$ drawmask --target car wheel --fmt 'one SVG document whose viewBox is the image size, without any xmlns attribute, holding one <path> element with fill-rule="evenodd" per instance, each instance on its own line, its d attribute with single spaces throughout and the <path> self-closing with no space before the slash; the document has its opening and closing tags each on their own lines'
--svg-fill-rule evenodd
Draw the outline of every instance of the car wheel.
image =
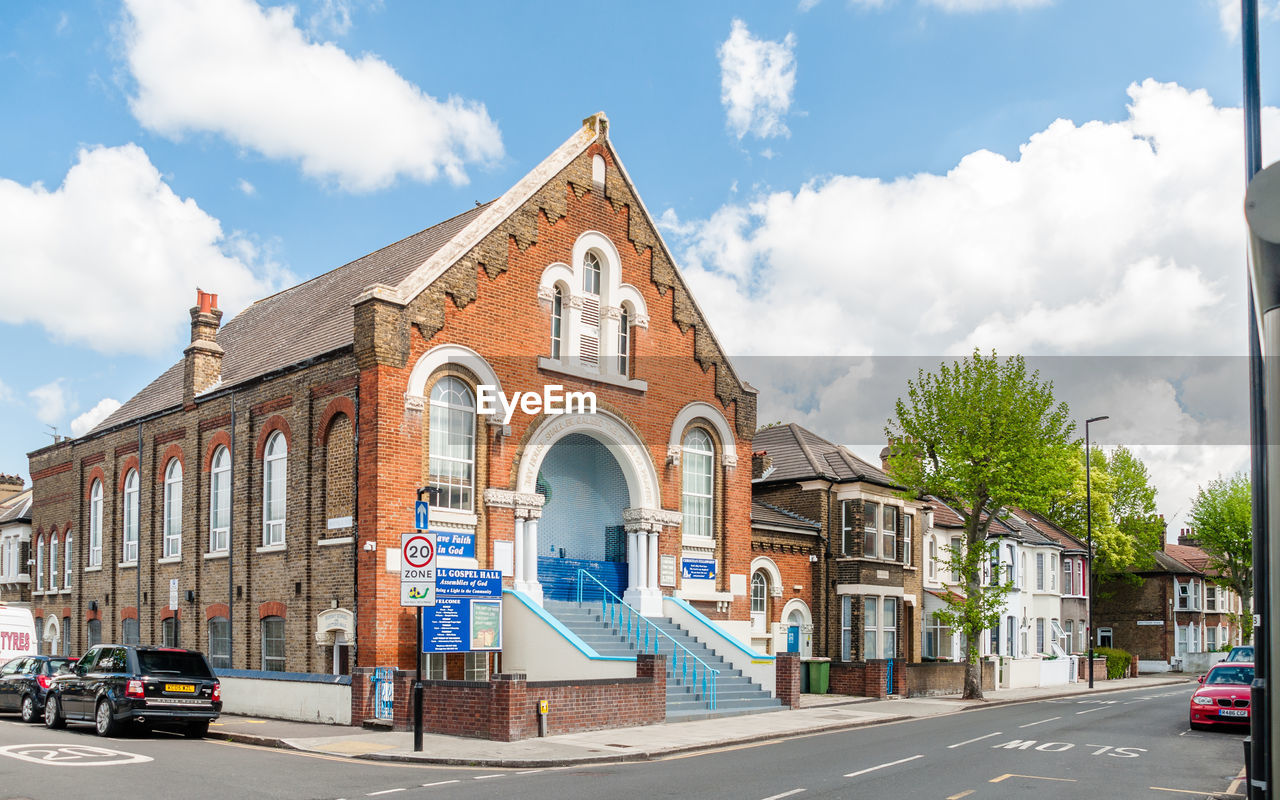
<svg viewBox="0 0 1280 800">
<path fill-rule="evenodd" d="M 55 695 L 49 695 L 46 699 L 46 703 L 44 717 L 46 727 L 52 729 L 64 728 L 66 725 L 66 720 L 61 711 L 59 698 Z"/>
<path fill-rule="evenodd" d="M 100 700 L 96 708 L 95 717 L 95 729 L 99 736 L 107 737 L 112 735 L 117 730 L 117 724 L 113 714 L 109 700 L 105 699 Z"/>
<path fill-rule="evenodd" d="M 21 701 L 21 718 L 24 723 L 34 723 L 38 721 L 38 717 L 35 709 L 34 698 L 30 695 L 24 695 Z"/>
<path fill-rule="evenodd" d="M 188 723 L 185 729 L 185 735 L 187 738 L 198 739 L 204 738 L 207 734 L 209 726 L 208 720 L 194 722 Z"/>
</svg>

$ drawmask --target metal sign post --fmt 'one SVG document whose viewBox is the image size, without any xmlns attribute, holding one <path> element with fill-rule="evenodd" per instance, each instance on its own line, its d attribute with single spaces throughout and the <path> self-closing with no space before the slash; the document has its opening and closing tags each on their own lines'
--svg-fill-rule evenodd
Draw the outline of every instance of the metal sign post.
<svg viewBox="0 0 1280 800">
<path fill-rule="evenodd" d="M 430 583 L 426 597 L 412 598 L 417 608 L 416 616 L 417 644 L 415 651 L 415 679 L 412 691 L 413 717 L 413 748 L 415 752 L 423 751 L 423 688 L 422 681 L 423 615 L 422 606 L 435 603 L 435 564 L 436 548 L 435 535 L 426 531 L 429 527 L 429 506 L 435 502 L 439 490 L 433 487 L 423 487 L 418 489 L 414 512 L 417 534 L 403 536 L 404 540 L 412 539 L 412 554 L 406 542 L 402 540 L 402 606 L 406 599 L 404 580 L 407 570 L 419 570 L 430 569 Z M 412 563 L 406 564 L 406 557 L 411 555 Z M 428 501 L 424 501 L 424 495 L 428 496 Z"/>
</svg>

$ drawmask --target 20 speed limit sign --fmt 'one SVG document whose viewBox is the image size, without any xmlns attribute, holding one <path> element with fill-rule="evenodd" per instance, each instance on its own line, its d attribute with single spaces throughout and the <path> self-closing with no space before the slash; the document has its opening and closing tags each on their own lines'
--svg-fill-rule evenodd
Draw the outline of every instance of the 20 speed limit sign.
<svg viewBox="0 0 1280 800">
<path fill-rule="evenodd" d="M 435 595 L 436 533 L 423 531 L 402 534 L 401 551 L 401 606 L 435 606 Z"/>
</svg>

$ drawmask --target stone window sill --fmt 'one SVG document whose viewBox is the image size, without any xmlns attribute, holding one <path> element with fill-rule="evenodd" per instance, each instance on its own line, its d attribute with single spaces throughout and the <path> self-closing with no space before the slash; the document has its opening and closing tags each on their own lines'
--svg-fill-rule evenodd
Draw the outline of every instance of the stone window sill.
<svg viewBox="0 0 1280 800">
<path fill-rule="evenodd" d="M 574 377 L 579 379 L 612 385 L 643 392 L 647 391 L 647 382 L 642 380 L 628 378 L 624 376 L 593 371 L 562 361 L 543 356 L 538 358 L 538 368 Z"/>
<path fill-rule="evenodd" d="M 82 571 L 85 573 L 98 572 L 102 570 L 102 565 L 99 565 L 85 567 Z"/>
<path fill-rule="evenodd" d="M 222 551 L 205 552 L 202 556 L 204 560 L 212 560 L 225 559 L 229 557 L 228 551 Z"/>
<path fill-rule="evenodd" d="M 120 569 L 130 569 L 137 568 L 138 564 L 138 561 L 132 561 L 128 562 L 119 562 L 117 566 Z"/>
<path fill-rule="evenodd" d="M 334 546 L 354 543 L 354 537 L 348 536 L 346 537 L 337 537 L 325 539 L 319 539 L 317 542 L 317 546 Z"/>
<path fill-rule="evenodd" d="M 260 554 L 282 552 L 286 550 L 286 544 L 274 544 L 272 545 L 266 545 L 257 547 L 255 552 Z"/>
<path fill-rule="evenodd" d="M 169 564 L 180 563 L 182 559 L 180 555 L 178 556 L 172 556 L 164 557 L 157 559 L 157 564 Z"/>
</svg>

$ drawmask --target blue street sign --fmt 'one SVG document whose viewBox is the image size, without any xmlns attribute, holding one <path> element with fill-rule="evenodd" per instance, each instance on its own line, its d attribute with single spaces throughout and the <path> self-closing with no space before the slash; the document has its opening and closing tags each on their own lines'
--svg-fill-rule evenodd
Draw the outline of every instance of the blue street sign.
<svg viewBox="0 0 1280 800">
<path fill-rule="evenodd" d="M 436 596 L 467 596 L 500 597 L 502 593 L 502 573 L 498 570 L 439 568 L 436 573 Z"/>
<path fill-rule="evenodd" d="M 427 530 L 429 526 L 429 503 L 424 501 L 415 501 L 415 527 L 419 530 Z"/>
<path fill-rule="evenodd" d="M 694 559 L 682 559 L 682 577 L 689 579 L 712 579 L 716 577 L 716 563 L 714 560 Z"/>
</svg>

